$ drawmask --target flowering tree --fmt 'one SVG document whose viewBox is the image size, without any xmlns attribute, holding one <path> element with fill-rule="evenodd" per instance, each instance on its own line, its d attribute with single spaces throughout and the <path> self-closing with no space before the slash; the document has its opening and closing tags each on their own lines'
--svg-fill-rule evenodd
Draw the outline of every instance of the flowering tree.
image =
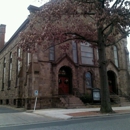
<svg viewBox="0 0 130 130">
<path fill-rule="evenodd" d="M 108 86 L 107 70 L 106 67 L 107 61 L 106 57 L 105 48 L 118 43 L 122 39 L 127 37 L 130 32 L 130 1 L 124 0 L 52 0 L 44 5 L 41 10 L 35 13 L 31 19 L 29 24 L 28 29 L 21 33 L 20 47 L 22 47 L 24 51 L 36 52 L 38 46 L 43 46 L 46 51 L 50 46 L 60 44 L 69 40 L 74 40 L 78 43 L 85 42 L 90 42 L 91 46 L 95 46 L 98 48 L 99 58 L 99 68 L 101 84 L 101 112 L 109 113 L 113 111 L 111 107 Z M 43 45 L 43 41 L 48 44 Z"/>
</svg>

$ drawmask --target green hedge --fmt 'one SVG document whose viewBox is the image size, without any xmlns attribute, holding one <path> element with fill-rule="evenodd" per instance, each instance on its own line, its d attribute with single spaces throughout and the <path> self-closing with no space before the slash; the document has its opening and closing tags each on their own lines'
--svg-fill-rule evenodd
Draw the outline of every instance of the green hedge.
<svg viewBox="0 0 130 130">
<path fill-rule="evenodd" d="M 80 98 L 82 101 L 82 102 L 87 103 L 91 103 L 92 101 L 92 95 L 88 93 L 83 94 Z"/>
</svg>

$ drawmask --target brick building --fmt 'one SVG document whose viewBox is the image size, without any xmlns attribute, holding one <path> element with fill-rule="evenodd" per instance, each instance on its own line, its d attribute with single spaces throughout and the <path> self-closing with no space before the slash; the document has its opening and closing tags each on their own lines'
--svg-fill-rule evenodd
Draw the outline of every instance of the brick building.
<svg viewBox="0 0 130 130">
<path fill-rule="evenodd" d="M 5 30 L 6 26 L 1 24 L 0 27 L 0 89 L 0 104 L 7 104 L 12 105 L 18 107 L 24 107 L 28 109 L 33 108 L 35 99 L 35 95 L 34 94 L 35 90 L 38 90 L 38 97 L 37 108 L 60 107 L 67 107 L 68 103 L 78 106 L 79 105 L 83 105 L 78 96 L 88 93 L 90 95 L 93 88 L 100 88 L 100 81 L 98 65 L 98 57 L 97 48 L 93 48 L 86 44 L 82 43 L 78 44 L 73 41 L 68 42 L 61 45 L 51 47 L 51 48 L 44 52 L 41 50 L 36 54 L 31 55 L 30 53 L 24 52 L 20 49 L 16 48 L 19 40 L 19 34 L 22 30 L 26 29 L 26 25 L 27 25 L 29 21 L 29 16 L 14 34 L 7 43 L 4 43 Z M 110 93 L 119 96 L 126 96 L 130 95 L 130 90 L 129 83 L 130 85 L 129 66 L 129 53 L 127 49 L 127 42 L 125 38 L 119 44 L 107 48 L 106 53 L 108 61 L 107 67 L 107 71 L 109 83 Z M 31 14 L 37 10 L 39 10 L 39 8 L 32 6 L 28 6 Z M 21 61 L 16 57 L 21 57 Z"/>
</svg>

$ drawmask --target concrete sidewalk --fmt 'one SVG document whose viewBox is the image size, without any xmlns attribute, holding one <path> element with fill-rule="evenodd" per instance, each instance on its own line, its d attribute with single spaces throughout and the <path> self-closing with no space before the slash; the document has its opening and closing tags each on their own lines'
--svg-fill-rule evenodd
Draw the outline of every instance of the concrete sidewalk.
<svg viewBox="0 0 130 130">
<path fill-rule="evenodd" d="M 112 115 L 110 114 L 101 114 L 100 112 L 100 108 L 92 108 L 96 106 L 91 106 L 91 108 L 87 108 L 79 109 L 62 109 L 58 108 L 54 109 L 42 109 L 34 111 L 32 110 L 26 110 L 19 108 L 15 108 L 10 106 L 6 106 L 2 105 L 1 107 L 0 105 L 0 128 L 2 127 L 6 127 L 24 125 L 37 124 L 39 123 L 50 122 L 62 120 L 74 118 L 86 117 L 97 116 Z M 128 107 L 113 107 L 113 110 L 116 112 L 113 114 L 119 114 L 130 113 L 130 106 L 126 106 Z"/>
<path fill-rule="evenodd" d="M 75 109 L 62 109 L 56 108 L 58 109 L 47 109 L 37 110 L 33 111 L 34 114 L 38 114 L 38 115 L 50 117 L 54 118 L 65 119 L 75 118 L 84 117 L 92 116 L 96 116 L 111 115 L 109 114 L 104 114 L 100 113 L 100 108 L 91 108 Z M 115 112 L 114 114 L 119 114 L 130 113 L 130 106 L 125 106 L 127 107 L 112 107 Z"/>
</svg>

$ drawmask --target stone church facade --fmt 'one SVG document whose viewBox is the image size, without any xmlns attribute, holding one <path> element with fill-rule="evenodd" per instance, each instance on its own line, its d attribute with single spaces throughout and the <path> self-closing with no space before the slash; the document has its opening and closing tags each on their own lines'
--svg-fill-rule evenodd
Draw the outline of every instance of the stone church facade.
<svg viewBox="0 0 130 130">
<path fill-rule="evenodd" d="M 70 41 L 61 45 L 53 46 L 43 53 L 41 49 L 35 54 L 31 54 L 23 51 L 17 47 L 18 42 L 20 38 L 18 34 L 25 29 L 29 21 L 28 17 L 5 45 L 4 41 L 5 31 L 6 26 L 1 24 L 0 27 L 0 104 L 8 104 L 17 107 L 24 107 L 27 109 L 32 109 L 34 105 L 35 98 L 35 94 L 36 90 L 38 91 L 37 102 L 37 108 L 61 107 L 72 95 L 74 98 L 72 102 L 81 95 L 88 93 L 91 94 L 93 88 L 100 88 L 100 81 L 98 63 L 98 52 L 97 48 L 93 48 L 89 46 L 89 44 L 80 43 L 78 44 L 73 41 Z M 113 94 L 121 96 L 130 96 L 130 84 L 129 57 L 129 53 L 127 49 L 127 42 L 125 38 L 118 44 L 114 46 L 108 47 L 106 50 L 106 54 L 108 62 L 107 65 L 107 70 L 109 85 L 110 94 Z M 34 11 L 38 9 L 33 6 L 29 6 L 29 11 Z M 17 60 L 19 56 L 21 60 Z"/>
</svg>

